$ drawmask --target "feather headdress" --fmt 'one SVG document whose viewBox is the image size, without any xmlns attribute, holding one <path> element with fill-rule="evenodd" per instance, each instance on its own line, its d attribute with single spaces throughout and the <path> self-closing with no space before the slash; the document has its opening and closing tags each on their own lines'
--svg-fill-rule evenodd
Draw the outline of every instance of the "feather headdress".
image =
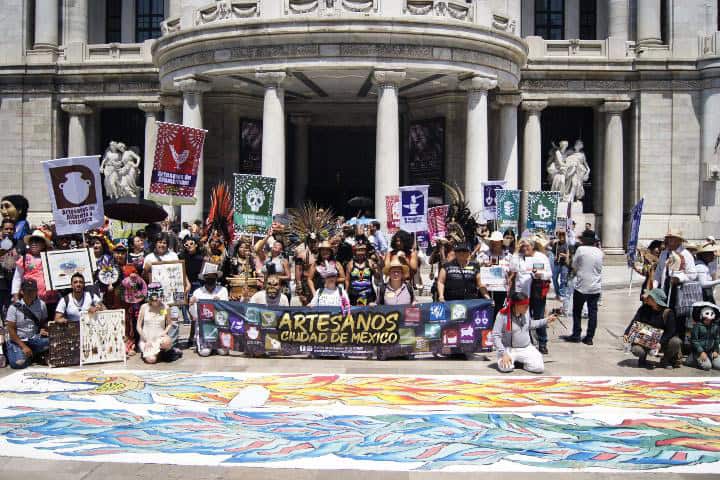
<svg viewBox="0 0 720 480">
<path fill-rule="evenodd" d="M 335 232 L 336 228 L 336 218 L 332 210 L 326 209 L 320 209 L 317 205 L 310 203 L 306 203 L 301 208 L 289 210 L 289 222 L 288 226 L 290 242 L 294 245 L 312 240 L 321 241 L 329 239 Z"/>
<path fill-rule="evenodd" d="M 233 237 L 233 205 L 228 185 L 222 182 L 212 188 L 211 195 L 211 203 L 207 223 L 207 233 L 209 237 L 216 231 L 222 235 L 226 242 L 230 241 Z"/>
<path fill-rule="evenodd" d="M 453 244 L 462 243 L 468 243 L 474 246 L 478 223 L 475 217 L 476 215 L 471 210 L 462 190 L 457 185 L 453 186 L 445 183 L 443 183 L 449 198 L 449 206 L 447 216 L 447 224 L 448 238 Z"/>
</svg>

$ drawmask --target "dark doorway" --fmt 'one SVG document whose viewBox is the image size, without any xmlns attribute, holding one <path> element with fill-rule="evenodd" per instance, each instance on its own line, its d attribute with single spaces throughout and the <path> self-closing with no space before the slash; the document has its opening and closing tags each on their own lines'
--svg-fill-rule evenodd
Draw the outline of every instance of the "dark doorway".
<svg viewBox="0 0 720 480">
<path fill-rule="evenodd" d="M 584 182 L 585 195 L 582 201 L 584 213 L 594 212 L 593 197 L 593 188 L 595 184 L 599 185 L 598 178 L 598 173 L 595 168 L 594 149 L 595 134 L 594 129 L 594 110 L 590 107 L 549 107 L 542 112 L 541 119 L 542 141 L 542 190 L 549 190 L 551 186 L 546 169 L 549 155 L 553 143 L 557 146 L 561 140 L 567 140 L 569 144 L 568 149 L 572 149 L 576 140 L 581 139 L 584 144 L 584 151 L 590 171 L 590 178 L 588 182 Z"/>
<path fill-rule="evenodd" d="M 342 215 L 349 219 L 358 213 L 358 208 L 350 207 L 346 202 L 357 195 L 374 199 L 375 128 L 366 128 L 317 127 L 310 129 L 310 165 L 307 198 L 321 206 L 333 209 L 337 215 Z"/>
<path fill-rule="evenodd" d="M 121 108 L 114 109 L 103 109 L 100 113 L 100 149 L 101 159 L 109 145 L 110 141 L 122 142 L 142 158 L 141 170 L 144 172 L 145 165 L 152 165 L 152 159 L 145 159 L 144 149 L 145 145 L 145 115 L 141 110 L 129 108 L 127 109 Z M 138 177 L 138 184 L 142 184 L 143 174 L 142 171 Z"/>
</svg>

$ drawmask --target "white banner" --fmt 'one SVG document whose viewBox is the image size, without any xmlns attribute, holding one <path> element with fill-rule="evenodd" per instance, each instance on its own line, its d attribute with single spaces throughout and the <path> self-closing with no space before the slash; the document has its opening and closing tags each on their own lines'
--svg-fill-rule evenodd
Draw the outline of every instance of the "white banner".
<svg viewBox="0 0 720 480">
<path fill-rule="evenodd" d="M 420 185 L 418 186 L 406 186 L 400 187 L 400 229 L 410 232 L 419 232 L 428 230 L 427 214 L 428 210 L 428 195 L 429 185 Z"/>
<path fill-rule="evenodd" d="M 104 212 L 101 181 L 99 171 L 99 155 L 82 157 L 64 158 L 42 162 L 48 187 L 57 235 L 65 235 L 82 233 L 90 229 L 102 227 L 104 220 Z"/>
</svg>

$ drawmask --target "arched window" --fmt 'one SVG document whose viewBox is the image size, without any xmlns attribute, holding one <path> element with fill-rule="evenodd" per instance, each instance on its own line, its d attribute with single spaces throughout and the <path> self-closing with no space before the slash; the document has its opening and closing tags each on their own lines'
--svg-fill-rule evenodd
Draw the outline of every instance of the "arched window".
<svg viewBox="0 0 720 480">
<path fill-rule="evenodd" d="M 540 36 L 547 40 L 560 40 L 564 39 L 564 0 L 535 0 L 535 27 L 534 31 L 535 35 Z"/>
<path fill-rule="evenodd" d="M 135 32 L 136 42 L 140 43 L 148 39 L 157 38 L 161 36 L 160 25 L 164 18 L 164 0 L 136 0 L 136 28 Z"/>
</svg>

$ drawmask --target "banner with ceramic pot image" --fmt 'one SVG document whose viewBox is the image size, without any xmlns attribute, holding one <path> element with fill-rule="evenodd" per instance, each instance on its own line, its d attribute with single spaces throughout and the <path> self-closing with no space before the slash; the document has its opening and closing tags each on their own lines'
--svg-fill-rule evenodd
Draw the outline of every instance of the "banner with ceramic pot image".
<svg viewBox="0 0 720 480">
<path fill-rule="evenodd" d="M 104 210 L 99 169 L 99 156 L 86 156 L 49 160 L 42 163 L 48 188 L 56 231 L 57 235 L 67 235 L 83 233 L 88 230 L 101 227 L 104 223 Z"/>
<path fill-rule="evenodd" d="M 247 234 L 257 234 L 264 235 L 272 224 L 274 200 L 276 182 L 275 178 L 256 175 L 242 174 L 234 174 L 234 224 L 237 231 Z"/>
<path fill-rule="evenodd" d="M 492 329 L 493 307 L 489 300 L 470 300 L 416 305 L 356 307 L 343 311 L 339 308 L 280 307 L 220 301 L 201 301 L 198 305 L 199 330 L 198 343 L 200 348 L 221 348 L 256 356 L 268 355 L 285 356 L 303 355 L 316 357 L 329 356 L 377 358 L 381 359 L 399 356 L 414 356 L 463 353 L 468 354 L 487 350 L 482 341 L 483 331 Z"/>
</svg>

